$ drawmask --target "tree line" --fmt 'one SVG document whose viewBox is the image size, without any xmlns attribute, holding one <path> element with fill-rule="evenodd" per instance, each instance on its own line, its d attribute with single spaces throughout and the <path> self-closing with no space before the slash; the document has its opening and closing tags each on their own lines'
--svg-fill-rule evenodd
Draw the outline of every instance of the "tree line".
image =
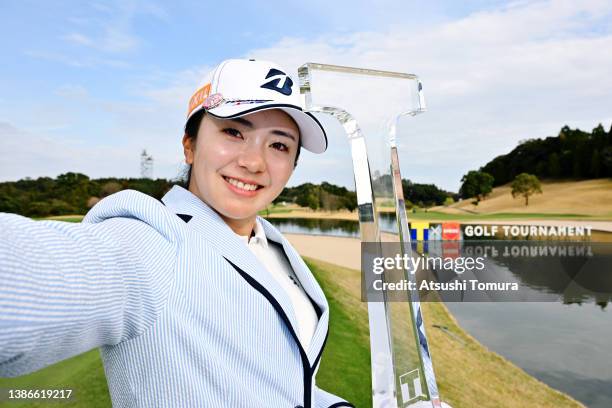
<svg viewBox="0 0 612 408">
<path fill-rule="evenodd" d="M 174 183 L 165 179 L 125 178 L 111 178 L 91 179 L 83 174 L 70 172 L 60 175 L 56 178 L 42 177 L 35 179 L 26 178 L 13 182 L 6 182 L 0 183 L 0 211 L 15 213 L 31 217 L 41 217 L 53 215 L 84 214 L 100 199 L 124 189 L 134 189 L 159 199 L 169 190 Z"/>
<path fill-rule="evenodd" d="M 494 186 L 506 184 L 522 173 L 532 174 L 542 179 L 586 179 L 612 177 L 612 125 L 607 133 L 601 123 L 589 133 L 578 129 L 570 129 L 567 125 L 562 128 L 557 136 L 546 137 L 545 139 L 530 139 L 522 142 L 508 154 L 499 156 L 484 165 L 480 170 L 494 177 Z"/>
<path fill-rule="evenodd" d="M 518 185 L 533 184 L 540 179 L 586 179 L 612 177 L 612 125 L 607 133 L 601 123 L 589 133 L 564 126 L 557 136 L 540 139 L 530 139 L 522 142 L 508 154 L 498 156 L 486 164 L 478 170 L 471 170 L 460 179 L 462 183 L 459 194 L 462 198 L 475 198 L 476 204 L 490 193 L 494 187 L 513 181 L 513 190 L 520 191 Z M 538 192 L 538 187 L 532 187 L 533 191 Z M 528 179 L 528 175 L 536 178 Z M 529 196 L 525 196 L 527 204 Z"/>
<path fill-rule="evenodd" d="M 350 211 L 354 211 L 357 205 L 356 193 L 344 187 L 338 186 L 327 182 L 323 182 L 319 185 L 311 183 L 306 183 L 293 187 L 285 187 L 281 193 L 274 201 L 275 204 L 284 203 L 294 203 L 304 207 L 308 207 L 314 210 L 329 210 L 327 211 L 346 209 Z"/>
<path fill-rule="evenodd" d="M 31 217 L 42 217 L 58 215 L 84 214 L 101 199 L 116 192 L 126 189 L 133 189 L 159 199 L 176 183 L 185 187 L 182 181 L 162 179 L 130 178 L 111 178 L 91 179 L 83 174 L 70 172 L 60 175 L 56 178 L 42 177 L 35 179 L 26 178 L 18 181 L 0 183 L 0 212 L 9 212 Z M 349 189 L 326 182 L 320 184 L 306 183 L 293 187 L 285 187 L 274 203 L 293 203 L 316 210 L 324 210 L 333 211 L 345 209 L 353 212 L 357 206 L 356 193 Z M 447 204 L 457 198 L 456 194 L 442 190 L 435 185 L 414 183 L 409 180 L 402 180 L 404 196 L 408 207 Z M 384 177 L 375 181 L 374 187 L 389 182 Z"/>
</svg>

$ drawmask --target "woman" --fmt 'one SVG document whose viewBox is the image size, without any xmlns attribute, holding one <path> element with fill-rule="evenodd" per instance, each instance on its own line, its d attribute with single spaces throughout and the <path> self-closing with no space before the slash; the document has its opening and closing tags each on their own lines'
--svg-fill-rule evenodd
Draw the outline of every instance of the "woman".
<svg viewBox="0 0 612 408">
<path fill-rule="evenodd" d="M 0 377 L 21 375 L 99 346 L 114 407 L 340 407 L 353 405 L 316 387 L 314 380 L 328 331 L 329 308 L 322 291 L 299 255 L 274 227 L 256 215 L 279 195 L 296 165 L 300 146 L 319 154 L 327 148 L 325 132 L 313 116 L 301 111 L 299 92 L 286 71 L 268 61 L 230 60 L 220 63 L 190 100 L 183 143 L 186 162 L 190 165 L 187 189 L 176 186 L 159 201 L 129 189 L 105 198 L 90 211 L 81 224 L 36 222 L 11 214 L 0 215 L 1 238 L 0 243 Z"/>
</svg>

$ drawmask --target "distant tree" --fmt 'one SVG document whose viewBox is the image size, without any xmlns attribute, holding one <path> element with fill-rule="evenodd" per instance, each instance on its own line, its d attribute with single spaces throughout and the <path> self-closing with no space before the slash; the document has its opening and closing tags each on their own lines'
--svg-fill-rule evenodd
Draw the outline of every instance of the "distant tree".
<svg viewBox="0 0 612 408">
<path fill-rule="evenodd" d="M 357 200 L 356 193 L 351 191 L 348 191 L 344 197 L 342 199 L 342 204 L 348 211 L 353 212 L 357 207 Z"/>
<path fill-rule="evenodd" d="M 311 209 L 316 211 L 319 207 L 320 200 L 318 194 L 312 193 L 311 193 L 307 195 L 307 206 Z"/>
<path fill-rule="evenodd" d="M 455 200 L 452 197 L 448 196 L 450 197 L 446 197 L 446 198 L 443 204 L 445 205 L 443 206 L 449 206 L 453 204 L 454 204 Z"/>
<path fill-rule="evenodd" d="M 609 177 L 612 173 L 612 133 L 607 131 L 603 125 L 598 125 L 590 132 L 586 132 L 579 129 L 572 129 L 565 125 L 556 136 L 550 136 L 543 139 L 524 139 L 513 150 L 506 154 L 498 156 L 479 169 L 494 176 L 494 186 L 510 183 L 518 175 L 522 173 L 534 174 L 539 177 L 545 177 L 553 179 L 564 179 L 569 178 L 584 179 L 593 178 L 597 165 L 592 165 L 593 154 L 597 150 L 599 157 L 599 177 Z"/>
<path fill-rule="evenodd" d="M 461 178 L 462 185 L 460 189 L 460 194 L 462 198 L 466 198 L 475 197 L 477 202 L 483 200 L 492 190 L 494 181 L 494 177 L 490 174 L 488 172 L 471 170 Z"/>
<path fill-rule="evenodd" d="M 59 199 L 66 204 L 48 206 L 51 215 L 62 215 L 67 213 L 68 209 L 72 209 L 72 213 L 85 213 L 88 209 L 87 204 L 87 200 L 92 196 L 91 191 L 92 184 L 88 176 L 80 173 L 69 172 L 57 176 L 54 191 L 55 198 Z"/>
<path fill-rule="evenodd" d="M 309 205 L 308 194 L 302 194 L 298 195 L 295 202 L 300 206 L 303 207 L 308 207 Z"/>
<path fill-rule="evenodd" d="M 37 201 L 29 203 L 26 213 L 30 216 L 41 217 L 51 214 L 50 203 Z"/>
<path fill-rule="evenodd" d="M 549 177 L 554 178 L 559 178 L 561 175 L 561 166 L 558 154 L 557 153 L 553 153 L 549 155 L 548 160 L 548 166 L 547 170 Z"/>
<path fill-rule="evenodd" d="M 414 183 L 411 181 L 406 179 L 402 179 L 402 187 L 405 200 L 415 203 L 421 202 L 425 206 L 443 205 L 446 198 L 453 195 L 453 193 L 445 191 L 432 184 L 424 184 Z"/>
<path fill-rule="evenodd" d="M 328 211 L 338 211 L 341 207 L 341 198 L 337 195 L 333 194 L 321 189 L 319 197 L 319 205 L 323 210 Z"/>
<path fill-rule="evenodd" d="M 68 203 L 62 200 L 58 199 L 51 199 L 49 205 L 49 214 L 62 215 L 74 214 L 76 211 L 76 209 Z"/>
<path fill-rule="evenodd" d="M 542 193 L 541 185 L 539 179 L 534 175 L 526 173 L 520 173 L 514 180 L 511 185 L 512 190 L 511 193 L 513 197 L 519 196 L 523 196 L 525 199 L 525 205 L 528 205 L 529 196 L 530 196 L 536 193 Z"/>
<path fill-rule="evenodd" d="M 595 178 L 596 178 L 600 177 L 601 171 L 601 159 L 600 154 L 598 150 L 594 150 L 592 154 L 590 166 L 590 175 Z"/>
<path fill-rule="evenodd" d="M 308 185 L 299 186 L 300 190 L 299 195 L 297 195 L 296 203 L 303 207 L 308 207 L 313 210 L 317 210 L 320 206 L 320 190 L 319 186 L 311 185 L 313 184 L 308 183 Z M 303 186 L 305 188 L 300 188 Z"/>
<path fill-rule="evenodd" d="M 101 197 L 105 197 L 107 196 L 115 193 L 121 191 L 122 187 L 122 185 L 115 181 L 109 181 L 104 184 L 101 188 Z"/>
<path fill-rule="evenodd" d="M 600 122 L 592 131 L 592 136 L 597 138 L 602 136 L 605 137 L 606 133 L 606 132 L 602 124 Z"/>
<path fill-rule="evenodd" d="M 541 177 L 545 177 L 547 174 L 547 162 L 545 161 L 541 161 L 537 163 L 535 170 L 536 175 L 537 175 Z"/>
<path fill-rule="evenodd" d="M 612 145 L 608 146 L 602 150 L 601 154 L 602 170 L 602 176 L 612 177 Z M 611 137 L 612 139 L 612 134 Z"/>
<path fill-rule="evenodd" d="M 92 196 L 92 197 L 89 198 L 87 202 L 87 206 L 88 208 L 92 208 L 95 205 L 101 200 L 99 199 L 101 198 Z"/>
<path fill-rule="evenodd" d="M 357 206 L 356 192 L 348 190 L 346 187 L 337 186 L 327 182 L 322 182 L 319 186 L 311 183 L 304 183 L 298 186 L 292 187 L 285 187 L 281 193 L 273 202 L 277 204 L 281 202 L 292 202 L 304 207 L 308 207 L 314 210 L 321 209 L 329 210 L 333 211 L 345 208 L 353 212 Z"/>
</svg>

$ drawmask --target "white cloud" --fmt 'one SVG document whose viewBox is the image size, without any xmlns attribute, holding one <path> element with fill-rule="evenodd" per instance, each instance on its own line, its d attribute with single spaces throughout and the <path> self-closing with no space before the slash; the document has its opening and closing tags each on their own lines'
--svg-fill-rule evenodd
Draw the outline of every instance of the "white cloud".
<svg viewBox="0 0 612 408">
<path fill-rule="evenodd" d="M 272 45 L 247 52 L 245 56 L 272 60 L 294 70 L 307 61 L 417 73 L 423 81 L 429 109 L 427 113 L 410 120 L 410 135 L 401 142 L 403 176 L 419 182 L 435 183 L 447 189 L 458 190 L 460 176 L 513 148 L 519 140 L 556 134 L 564 124 L 589 130 L 601 121 L 608 129 L 612 118 L 609 108 L 612 104 L 612 52 L 612 30 L 609 21 L 612 11 L 612 3 L 605 1 L 561 1 L 515 2 L 498 9 L 475 13 L 458 20 L 415 26 L 396 26 L 385 30 L 331 35 L 325 32 L 314 38 L 284 38 Z M 96 100 L 82 88 L 66 86 L 58 90 L 58 94 L 66 98 L 80 99 L 90 111 L 103 112 L 112 119 L 106 129 L 108 139 L 98 145 L 116 144 L 117 148 L 104 150 L 111 175 L 121 169 L 138 168 L 134 161 L 141 149 L 146 148 L 156 159 L 156 176 L 173 177 L 181 160 L 180 140 L 187 100 L 209 67 L 174 72 L 152 72 L 129 89 L 134 101 Z M 80 29 L 67 36 L 66 40 L 83 45 L 90 41 L 108 52 L 125 53 L 139 46 L 143 41 L 131 35 L 131 26 L 135 13 L 147 12 L 164 20 L 164 11 L 158 8 L 136 10 L 143 5 L 130 2 L 118 8 L 104 5 L 108 31 L 98 31 L 96 36 Z M 328 180 L 348 185 L 352 184 L 352 173 L 346 162 L 347 153 L 340 145 L 321 157 L 305 153 L 291 183 Z M 30 53 L 36 57 L 54 59 L 70 64 L 97 64 L 102 60 L 75 60 L 58 54 Z M 342 166 L 333 167 L 337 160 L 343 160 Z M 91 175 L 101 174 L 101 170 L 93 170 Z M 88 155 L 84 146 L 81 155 Z"/>
<path fill-rule="evenodd" d="M 31 58 L 59 63 L 70 67 L 81 68 L 108 67 L 120 69 L 125 69 L 130 68 L 130 64 L 127 62 L 122 60 L 105 57 L 86 56 L 76 55 L 72 55 L 62 52 L 55 52 L 31 50 L 27 50 L 22 53 Z"/>
<path fill-rule="evenodd" d="M 71 33 L 62 37 L 63 40 L 79 45 L 90 46 L 93 44 L 93 41 L 88 37 L 82 34 L 78 33 Z"/>
<path fill-rule="evenodd" d="M 139 150 L 131 151 L 122 147 L 94 146 L 84 144 L 74 140 L 59 139 L 19 129 L 6 122 L 0 122 L 0 155 L 2 159 L 0 163 L 0 181 L 16 180 L 26 177 L 36 178 L 42 176 L 49 176 L 54 177 L 65 172 L 80 172 L 93 177 L 109 176 L 126 177 L 137 177 L 139 172 L 138 163 Z"/>
<path fill-rule="evenodd" d="M 84 86 L 80 85 L 69 84 L 65 84 L 57 89 L 55 92 L 57 95 L 65 98 L 82 100 L 89 96 L 89 92 Z"/>
<path fill-rule="evenodd" d="M 105 4 L 93 3 L 88 6 L 94 10 L 97 17 L 93 18 L 86 18 L 75 16 L 67 19 L 82 30 L 86 30 L 89 32 L 72 32 L 62 36 L 61 39 L 69 43 L 87 47 L 106 53 L 124 54 L 138 49 L 143 43 L 142 39 L 134 33 L 133 27 L 135 18 L 142 15 L 152 16 L 162 21 L 166 21 L 168 17 L 164 9 L 160 6 L 152 2 L 136 0 L 124 0 Z"/>
<path fill-rule="evenodd" d="M 140 45 L 141 41 L 138 37 L 128 32 L 125 28 L 116 26 L 106 27 L 104 36 L 102 36 L 96 44 L 97 48 L 110 53 L 120 53 L 135 50 Z"/>
<path fill-rule="evenodd" d="M 62 53 L 54 52 L 31 50 L 27 50 L 22 53 L 31 58 L 39 59 L 49 61 L 55 62 L 74 67 L 81 68 L 91 66 L 91 62 L 87 61 L 81 61 L 71 57 Z"/>
<path fill-rule="evenodd" d="M 128 30 L 122 27 L 112 26 L 104 27 L 104 34 L 100 35 L 95 38 L 79 33 L 72 33 L 62 36 L 61 39 L 72 44 L 91 48 L 95 50 L 103 51 L 109 53 L 125 53 L 137 49 L 141 42 L 138 37 L 128 32 Z"/>
<path fill-rule="evenodd" d="M 403 176 L 424 182 L 433 182 L 456 191 L 462 174 L 513 148 L 519 140 L 556 134 L 563 125 L 582 126 L 588 131 L 601 120 L 609 127 L 612 83 L 612 53 L 604 51 L 612 49 L 612 35 L 606 22 L 612 10 L 612 3 L 601 1 L 573 2 L 568 0 L 532 3 L 515 3 L 498 10 L 476 13 L 462 19 L 412 30 L 409 26 L 384 32 L 353 33 L 330 41 L 325 35 L 315 39 L 285 38 L 272 46 L 250 51 L 248 56 L 274 60 L 293 69 L 308 61 L 417 73 L 424 82 L 429 111 L 412 122 L 411 134 L 417 135 L 402 146 Z"/>
</svg>

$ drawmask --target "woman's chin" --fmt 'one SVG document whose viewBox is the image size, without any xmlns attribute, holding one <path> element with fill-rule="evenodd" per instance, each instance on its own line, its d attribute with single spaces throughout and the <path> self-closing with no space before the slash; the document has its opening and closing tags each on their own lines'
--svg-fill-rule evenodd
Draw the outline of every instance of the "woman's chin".
<svg viewBox="0 0 612 408">
<path fill-rule="evenodd" d="M 243 221 L 245 222 L 252 221 L 258 214 L 259 209 L 255 207 L 245 208 L 241 206 L 237 207 L 232 206 L 230 207 L 226 206 L 217 211 L 227 220 L 228 219 L 237 222 Z"/>
</svg>

